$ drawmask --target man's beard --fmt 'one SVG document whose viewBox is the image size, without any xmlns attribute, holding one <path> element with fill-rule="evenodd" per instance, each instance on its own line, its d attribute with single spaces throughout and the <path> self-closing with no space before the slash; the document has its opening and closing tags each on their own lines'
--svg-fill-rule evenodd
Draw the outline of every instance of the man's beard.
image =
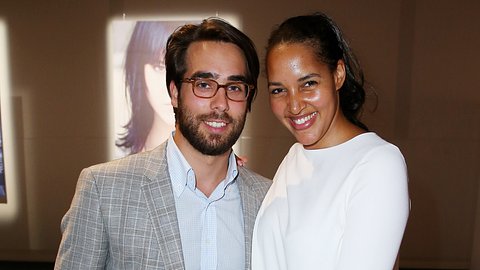
<svg viewBox="0 0 480 270">
<path fill-rule="evenodd" d="M 182 134 L 193 147 L 204 155 L 216 156 L 217 155 L 223 154 L 230 150 L 241 134 L 246 120 L 246 113 L 238 119 L 234 119 L 226 113 L 221 114 L 214 112 L 207 114 L 198 115 L 196 116 L 192 114 L 179 98 L 178 103 L 178 109 L 176 110 L 177 118 L 177 123 Z M 200 125 L 203 121 L 213 119 L 224 120 L 232 127 L 231 131 L 227 134 L 223 135 L 217 134 L 206 134 L 200 130 Z"/>
</svg>

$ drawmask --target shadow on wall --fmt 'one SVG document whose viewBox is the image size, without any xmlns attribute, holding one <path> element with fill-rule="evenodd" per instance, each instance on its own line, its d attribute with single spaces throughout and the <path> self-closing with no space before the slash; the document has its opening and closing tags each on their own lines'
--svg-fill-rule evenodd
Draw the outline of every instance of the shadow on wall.
<svg viewBox="0 0 480 270">
<path fill-rule="evenodd" d="M 416 262 L 424 258 L 415 258 L 410 254 L 422 254 L 427 249 L 429 249 L 429 254 L 440 254 L 442 245 L 441 233 L 442 229 L 441 227 L 442 223 L 439 209 L 431 190 L 420 181 L 415 182 L 414 179 L 409 179 L 409 188 L 411 203 L 411 210 L 408 221 L 401 248 L 400 249 L 400 265 L 407 268 L 402 268 L 413 270 L 417 268 L 408 268 L 409 267 L 418 267 Z M 418 218 L 428 216 L 431 223 L 437 225 L 430 227 L 426 234 L 423 228 L 425 224 L 421 224 L 424 218 Z M 409 253 L 403 252 L 403 246 L 408 246 Z M 422 203 L 416 204 L 417 198 L 421 198 Z M 423 239 L 422 240 L 418 239 L 418 235 L 422 235 Z M 428 243 L 428 247 L 421 244 Z M 413 175 L 411 171 L 409 175 Z"/>
</svg>

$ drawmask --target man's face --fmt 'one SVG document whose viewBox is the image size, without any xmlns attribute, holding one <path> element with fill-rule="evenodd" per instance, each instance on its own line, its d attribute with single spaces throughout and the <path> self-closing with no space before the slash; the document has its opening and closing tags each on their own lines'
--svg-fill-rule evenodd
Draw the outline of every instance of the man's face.
<svg viewBox="0 0 480 270">
<path fill-rule="evenodd" d="M 172 94 L 172 105 L 177 108 L 177 129 L 190 145 L 203 154 L 208 155 L 219 155 L 229 151 L 239 137 L 245 124 L 247 109 L 247 101 L 232 101 L 227 98 L 224 88 L 219 88 L 215 96 L 211 98 L 202 98 L 195 96 L 192 90 L 192 83 L 182 83 L 180 92 L 174 87 Z M 244 81 L 246 76 L 246 61 L 242 51 L 235 45 L 230 43 L 211 41 L 193 42 L 187 50 L 186 57 L 187 69 L 184 78 L 203 78 L 215 80 L 220 84 L 232 82 Z"/>
</svg>

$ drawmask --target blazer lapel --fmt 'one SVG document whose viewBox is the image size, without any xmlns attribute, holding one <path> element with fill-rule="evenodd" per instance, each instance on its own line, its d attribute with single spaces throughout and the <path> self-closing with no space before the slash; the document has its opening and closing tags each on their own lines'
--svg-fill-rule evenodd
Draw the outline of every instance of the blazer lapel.
<svg viewBox="0 0 480 270">
<path fill-rule="evenodd" d="M 177 218 L 174 197 L 170 178 L 168 173 L 165 148 L 166 142 L 159 147 L 151 152 L 151 162 L 148 162 L 145 173 L 146 179 L 142 186 L 142 190 L 146 200 L 146 202 L 155 233 L 160 247 L 162 259 L 165 269 L 184 269 L 183 253 L 182 252 L 180 235 Z"/>
<path fill-rule="evenodd" d="M 245 269 L 250 269 L 251 258 L 251 254 L 252 238 L 254 225 L 256 218 L 257 211 L 260 206 L 261 201 L 258 197 L 253 188 L 253 182 L 251 178 L 246 174 L 243 168 L 239 168 L 238 185 L 242 203 L 244 222 L 245 251 Z"/>
</svg>

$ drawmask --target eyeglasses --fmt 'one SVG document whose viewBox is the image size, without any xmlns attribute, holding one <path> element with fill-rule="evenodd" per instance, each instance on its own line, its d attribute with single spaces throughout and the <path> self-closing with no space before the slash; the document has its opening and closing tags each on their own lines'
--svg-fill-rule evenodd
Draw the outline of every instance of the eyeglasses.
<svg viewBox="0 0 480 270">
<path fill-rule="evenodd" d="M 220 84 L 216 81 L 211 79 L 195 78 L 186 78 L 180 82 L 187 83 L 191 83 L 193 92 L 197 97 L 202 98 L 211 98 L 215 96 L 219 88 L 224 88 L 226 93 L 227 98 L 233 101 L 245 101 L 248 97 L 250 90 L 254 89 L 254 86 L 243 82 L 231 82 L 224 84 Z"/>
</svg>

